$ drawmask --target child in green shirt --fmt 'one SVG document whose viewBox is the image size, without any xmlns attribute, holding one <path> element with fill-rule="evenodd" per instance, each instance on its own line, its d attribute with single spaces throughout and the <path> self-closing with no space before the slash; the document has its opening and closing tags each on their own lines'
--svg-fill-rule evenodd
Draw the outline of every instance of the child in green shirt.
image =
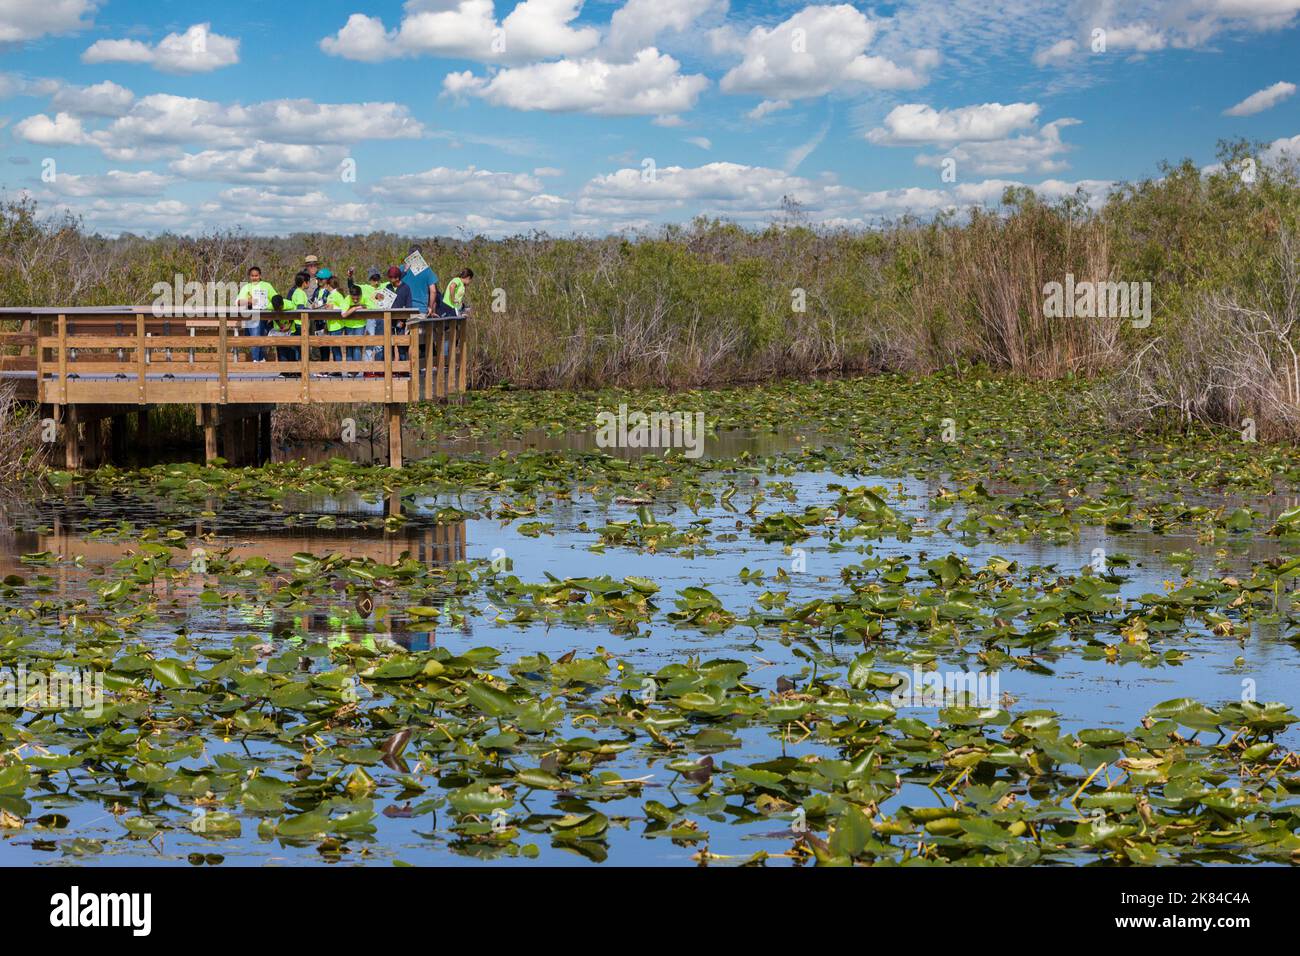
<svg viewBox="0 0 1300 956">
<path fill-rule="evenodd" d="M 269 329 L 269 322 L 262 317 L 260 313 L 270 309 L 272 297 L 276 295 L 276 291 L 270 283 L 263 281 L 260 267 L 254 266 L 248 270 L 248 280 L 237 293 L 236 308 L 249 310 L 254 313 L 245 319 L 243 326 L 246 334 L 252 336 L 265 336 Z M 261 362 L 265 360 L 265 350 L 259 346 L 252 350 L 252 361 Z"/>
</svg>

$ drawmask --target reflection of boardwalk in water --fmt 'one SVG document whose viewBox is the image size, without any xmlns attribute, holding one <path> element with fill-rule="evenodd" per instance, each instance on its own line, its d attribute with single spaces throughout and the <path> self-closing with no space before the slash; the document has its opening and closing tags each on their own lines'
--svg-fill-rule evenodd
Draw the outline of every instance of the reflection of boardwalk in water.
<svg viewBox="0 0 1300 956">
<path fill-rule="evenodd" d="M 173 567 L 191 563 L 197 548 L 212 556 L 227 554 L 238 561 L 261 556 L 286 573 L 292 573 L 295 553 L 308 553 L 318 556 L 338 554 L 392 566 L 406 555 L 425 566 L 446 567 L 466 558 L 466 524 L 462 522 L 434 525 L 408 525 L 391 532 L 360 528 L 293 527 L 263 532 L 247 531 L 231 534 L 218 534 L 199 519 L 184 547 L 174 547 Z M 62 597 L 71 583 L 75 589 L 83 588 L 87 573 L 139 552 L 142 542 L 135 538 L 93 537 L 70 529 L 56 516 L 50 533 L 11 531 L 0 525 L 0 577 L 15 575 L 27 578 L 37 571 L 55 577 Z M 210 576 L 198 574 L 189 582 L 168 585 L 165 593 L 178 596 L 202 590 Z M 59 560 L 48 566 L 22 564 L 21 555 L 44 552 L 55 554 Z"/>
<path fill-rule="evenodd" d="M 392 566 L 407 557 L 429 567 L 447 567 L 466 558 L 466 522 L 431 525 L 408 525 L 391 532 L 362 528 L 289 528 L 261 533 L 253 531 L 200 537 L 214 531 L 198 519 L 183 546 L 173 548 L 171 567 L 192 566 L 198 548 L 210 558 L 224 555 L 241 561 L 260 556 L 281 570 L 267 574 L 288 579 L 295 567 L 294 554 L 307 553 L 320 557 L 336 554 Z M 277 652 L 286 644 L 310 639 L 332 643 L 360 643 L 376 647 L 391 645 L 419 652 L 435 645 L 434 623 L 411 621 L 383 605 L 381 597 L 358 590 L 350 594 L 340 587 L 334 597 L 324 596 L 325 606 L 290 615 L 258 603 L 218 610 L 233 633 L 265 633 Z M 15 575 L 29 581 L 38 574 L 53 578 L 58 601 L 89 600 L 92 606 L 98 603 L 88 586 L 89 577 L 101 575 L 106 567 L 140 551 L 143 542 L 136 538 L 92 537 L 56 515 L 50 532 L 12 531 L 0 509 L 0 578 Z M 213 573 L 192 573 L 182 580 L 160 579 L 155 592 L 160 600 L 197 610 L 199 593 L 211 587 L 227 590 Z M 58 557 L 51 564 L 23 564 L 21 556 L 46 552 Z"/>
</svg>

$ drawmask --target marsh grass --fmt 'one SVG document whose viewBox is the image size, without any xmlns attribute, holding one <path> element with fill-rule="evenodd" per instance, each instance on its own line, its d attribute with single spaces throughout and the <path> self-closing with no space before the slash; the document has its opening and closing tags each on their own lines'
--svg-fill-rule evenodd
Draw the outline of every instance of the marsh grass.
<svg viewBox="0 0 1300 956">
<path fill-rule="evenodd" d="M 383 418 L 380 406 L 367 404 L 346 404 L 316 405 L 287 404 L 276 406 L 272 416 L 272 442 L 277 445 L 290 444 L 296 442 L 336 442 L 340 440 L 345 420 L 351 419 L 355 425 L 356 440 L 377 443 L 386 441 L 383 431 Z"/>
<path fill-rule="evenodd" d="M 1198 423 L 1228 425 L 1265 440 L 1294 440 L 1300 437 L 1300 357 L 1296 345 L 1296 328 L 1300 315 L 1300 272 L 1296 240 L 1285 232 L 1279 234 L 1268 289 L 1246 301 L 1228 293 L 1204 293 L 1187 311 L 1185 320 L 1174 324 L 1144 345 L 1130 363 L 1109 381 L 1099 401 L 1113 424 L 1122 426 L 1155 420 L 1186 428 Z"/>
<path fill-rule="evenodd" d="M 997 209 L 890 222 L 868 230 L 809 228 L 797 213 L 756 231 L 706 218 L 635 237 L 567 238 L 536 234 L 499 239 L 419 238 L 427 259 L 442 276 L 473 266 L 470 380 L 474 388 L 506 383 L 523 388 L 694 387 L 874 371 L 920 374 L 980 365 L 1026 378 L 1107 376 L 1142 365 L 1150 399 L 1139 404 L 1151 421 L 1185 401 L 1167 388 L 1203 373 L 1195 348 L 1171 348 L 1177 341 L 1224 337 L 1223 350 L 1239 349 L 1243 316 L 1222 303 L 1240 303 L 1277 315 L 1278 237 L 1300 234 L 1300 183 L 1293 161 L 1259 164 L 1257 180 L 1246 184 L 1237 171 L 1244 157 L 1261 155 L 1261 145 L 1221 143 L 1219 167 L 1205 171 L 1189 161 L 1160 167 L 1158 176 L 1121 187 L 1103 202 L 1080 194 L 1047 204 L 1025 189 L 1009 188 Z M 267 238 L 231 233 L 106 238 L 86 233 L 75 220 L 43 220 L 29 201 L 0 206 L 0 303 L 33 305 L 149 302 L 154 283 L 181 275 L 201 282 L 238 279 L 254 263 L 282 288 L 309 252 L 339 272 L 400 261 L 412 238 L 382 232 L 348 237 L 309 233 Z M 1121 320 L 1054 319 L 1043 316 L 1043 286 L 1066 276 L 1153 284 L 1152 327 L 1140 330 Z M 312 437 L 330 425 L 320 415 L 296 410 L 281 413 L 277 438 Z M 1197 415 L 1233 427 L 1240 401 L 1201 402 Z M 1133 378 L 1121 376 L 1105 400 L 1119 418 L 1132 400 Z M 1168 372 L 1150 376 L 1153 339 L 1159 338 Z M 1278 409 L 1255 397 L 1261 415 L 1283 414 Z"/>
<path fill-rule="evenodd" d="M 48 445 L 40 440 L 41 421 L 35 407 L 16 402 L 14 386 L 0 384 L 0 484 L 9 484 L 17 482 L 41 468 L 47 455 Z"/>
</svg>

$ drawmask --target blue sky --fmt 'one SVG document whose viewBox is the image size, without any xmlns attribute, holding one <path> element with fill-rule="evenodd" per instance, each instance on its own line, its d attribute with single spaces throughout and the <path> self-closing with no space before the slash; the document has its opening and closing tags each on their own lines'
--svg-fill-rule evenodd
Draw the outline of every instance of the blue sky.
<svg viewBox="0 0 1300 956">
<path fill-rule="evenodd" d="M 104 233 L 237 228 L 266 235 L 305 230 L 430 234 L 603 233 L 643 229 L 704 214 L 760 225 L 779 215 L 783 197 L 793 197 L 813 222 L 862 227 L 886 217 L 994 202 L 1008 183 L 1023 183 L 1053 197 L 1082 186 L 1099 200 L 1113 182 L 1154 174 L 1161 159 L 1212 163 L 1218 139 L 1241 137 L 1263 142 L 1265 162 L 1300 155 L 1299 0 L 929 0 L 881 5 L 742 2 L 738 0 L 498 0 L 412 0 L 408 3 L 326 0 L 305 7 L 229 0 L 221 4 L 124 0 L 0 0 L 0 187 L 7 196 L 32 195 L 46 211 L 70 210 Z"/>
</svg>

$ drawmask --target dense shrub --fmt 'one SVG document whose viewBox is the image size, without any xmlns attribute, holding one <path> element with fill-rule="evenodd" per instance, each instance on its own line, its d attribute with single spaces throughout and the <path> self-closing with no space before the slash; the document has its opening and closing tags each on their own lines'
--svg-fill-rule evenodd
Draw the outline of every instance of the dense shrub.
<svg viewBox="0 0 1300 956">
<path fill-rule="evenodd" d="M 445 276 L 468 264 L 475 269 L 472 382 L 539 387 L 602 385 L 702 385 L 854 371 L 888 370 L 920 373 L 977 363 L 1025 377 L 1092 375 L 1132 368 L 1134 357 L 1160 358 L 1173 379 L 1196 373 L 1187 341 L 1191 325 L 1200 350 L 1206 336 L 1241 333 L 1237 323 L 1206 303 L 1230 301 L 1285 315 L 1279 258 L 1295 253 L 1283 238 L 1300 234 L 1300 185 L 1292 162 L 1258 163 L 1253 182 L 1242 181 L 1241 164 L 1260 150 L 1238 143 L 1221 145 L 1219 168 L 1207 172 L 1188 162 L 1162 168 L 1158 177 L 1123 186 L 1100 206 L 1082 195 L 1047 204 L 1026 190 L 1009 190 L 998 208 L 922 221 L 905 219 L 868 231 L 810 229 L 796 214 L 759 231 L 705 218 L 638 237 L 563 238 L 537 234 L 501 239 L 419 238 L 427 259 Z M 188 279 L 237 281 L 252 263 L 283 288 L 309 251 L 338 271 L 399 262 L 413 238 L 383 233 L 347 237 L 308 233 L 270 239 L 235 233 L 108 238 L 87 234 L 74 220 L 43 221 L 29 202 L 0 205 L 0 303 L 7 305 L 148 303 L 153 284 L 179 273 Z M 1152 282 L 1155 315 L 1149 329 L 1118 320 L 1045 318 L 1043 285 L 1069 274 L 1081 279 Z M 1180 406 L 1156 379 L 1147 379 L 1151 408 Z"/>
</svg>

